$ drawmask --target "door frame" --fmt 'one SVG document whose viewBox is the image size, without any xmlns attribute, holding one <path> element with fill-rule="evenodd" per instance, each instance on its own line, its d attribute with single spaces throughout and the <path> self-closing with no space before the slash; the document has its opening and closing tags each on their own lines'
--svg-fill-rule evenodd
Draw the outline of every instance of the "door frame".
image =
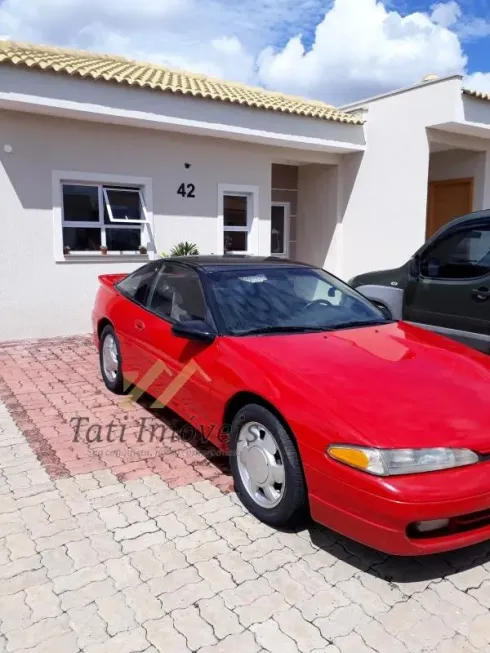
<svg viewBox="0 0 490 653">
<path fill-rule="evenodd" d="M 290 224 L 291 202 L 273 201 L 271 203 L 271 208 L 274 206 L 284 207 L 284 235 L 285 243 L 284 252 L 280 254 L 273 254 L 271 251 L 271 255 L 283 258 L 288 258 L 290 251 L 290 243 L 291 239 L 290 234 Z M 272 231 L 272 218 L 271 220 L 271 233 Z"/>
<path fill-rule="evenodd" d="M 470 187 L 471 206 L 470 207 L 470 214 L 473 210 L 474 194 L 474 177 L 469 178 L 464 178 L 440 180 L 428 181 L 428 188 L 427 214 L 426 221 L 426 232 L 425 236 L 427 240 L 437 232 L 434 231 L 430 233 L 434 218 L 434 205 L 432 189 L 436 188 L 439 186 L 449 186 L 464 183 L 468 183 Z"/>
</svg>

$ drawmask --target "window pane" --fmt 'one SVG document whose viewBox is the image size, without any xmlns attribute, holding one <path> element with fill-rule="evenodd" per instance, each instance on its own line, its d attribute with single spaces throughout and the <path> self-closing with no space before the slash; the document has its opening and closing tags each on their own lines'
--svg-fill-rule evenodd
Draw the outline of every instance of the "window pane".
<svg viewBox="0 0 490 653">
<path fill-rule="evenodd" d="M 139 303 L 145 304 L 155 276 L 158 271 L 161 267 L 161 261 L 154 261 L 140 268 L 118 283 L 117 286 L 122 292 L 132 298 Z"/>
<path fill-rule="evenodd" d="M 271 253 L 281 254 L 285 252 L 285 208 L 281 206 L 271 206 Z"/>
<path fill-rule="evenodd" d="M 245 196 L 236 196 L 224 195 L 224 226 L 236 226 L 247 227 L 247 208 L 248 198 Z"/>
<path fill-rule="evenodd" d="M 224 252 L 231 251 L 243 252 L 247 251 L 247 240 L 248 234 L 245 232 L 231 232 L 225 230 L 224 235 Z"/>
<path fill-rule="evenodd" d="M 63 184 L 63 217 L 64 221 L 87 222 L 99 222 L 99 217 L 98 188 L 94 186 L 71 185 Z"/>
<path fill-rule="evenodd" d="M 133 229 L 123 228 L 106 228 L 106 240 L 108 249 L 114 251 L 137 251 L 141 245 L 141 228 L 137 227 Z"/>
<path fill-rule="evenodd" d="M 101 243 L 101 232 L 100 228 L 79 228 L 63 227 L 63 246 L 68 247 L 73 251 L 90 251 L 99 250 Z"/>
<path fill-rule="evenodd" d="M 138 189 L 130 190 L 107 189 L 107 196 L 112 212 L 113 218 L 120 220 L 143 220 L 144 218 L 140 200 L 140 195 Z M 109 224 L 110 222 L 106 207 L 104 207 L 104 221 Z"/>
<path fill-rule="evenodd" d="M 490 272 L 490 228 L 475 228 L 456 233 L 439 241 L 426 253 L 421 262 L 421 271 L 424 276 L 434 278 L 450 278 L 457 279 L 472 278 L 482 276 Z"/>
<path fill-rule="evenodd" d="M 180 321 L 188 319 L 206 319 L 206 307 L 199 279 L 196 273 L 168 263 L 158 277 L 152 296 L 149 308 L 165 318 L 169 318 L 175 321 Z"/>
</svg>

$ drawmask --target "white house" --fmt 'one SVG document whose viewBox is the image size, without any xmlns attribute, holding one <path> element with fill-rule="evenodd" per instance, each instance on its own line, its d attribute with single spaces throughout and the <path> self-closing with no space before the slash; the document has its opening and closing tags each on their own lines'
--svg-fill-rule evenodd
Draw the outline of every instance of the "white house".
<svg viewBox="0 0 490 653">
<path fill-rule="evenodd" d="M 346 112 L 364 112 L 366 147 L 364 154 L 345 157 L 346 166 L 342 168 L 343 190 L 339 221 L 342 225 L 342 262 L 338 270 L 346 279 L 363 271 L 395 267 L 404 263 L 423 243 L 425 239 L 451 218 L 473 211 L 490 208 L 490 95 L 462 89 L 462 76 L 440 78 L 430 75 L 421 84 L 343 107 Z"/>
<path fill-rule="evenodd" d="M 196 243 L 201 253 L 243 252 L 289 256 L 320 265 L 345 278 L 366 270 L 402 264 L 438 224 L 456 214 L 490 205 L 490 98 L 462 90 L 461 77 L 430 80 L 414 87 L 339 109 L 329 105 L 113 56 L 2 41 L 0 45 L 0 193 L 2 200 L 0 254 L 0 340 L 87 333 L 99 274 L 132 270 L 183 240 Z"/>
</svg>

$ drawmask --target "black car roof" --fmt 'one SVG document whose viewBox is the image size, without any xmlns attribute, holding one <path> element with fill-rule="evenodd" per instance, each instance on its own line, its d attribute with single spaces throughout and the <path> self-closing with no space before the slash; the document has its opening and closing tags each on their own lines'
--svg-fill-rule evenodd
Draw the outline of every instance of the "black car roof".
<svg viewBox="0 0 490 653">
<path fill-rule="evenodd" d="M 439 232 L 463 225 L 470 222 L 481 220 L 486 220 L 490 219 L 490 210 L 487 209 L 473 212 L 453 219 L 443 225 L 438 231 Z"/>
<path fill-rule="evenodd" d="M 249 266 L 258 268 L 271 267 L 313 267 L 308 264 L 294 261 L 280 257 L 265 257 L 245 255 L 192 255 L 188 256 L 178 256 L 165 258 L 165 262 L 176 262 L 184 264 L 188 266 L 211 272 L 224 268 L 231 269 L 242 269 Z"/>
</svg>

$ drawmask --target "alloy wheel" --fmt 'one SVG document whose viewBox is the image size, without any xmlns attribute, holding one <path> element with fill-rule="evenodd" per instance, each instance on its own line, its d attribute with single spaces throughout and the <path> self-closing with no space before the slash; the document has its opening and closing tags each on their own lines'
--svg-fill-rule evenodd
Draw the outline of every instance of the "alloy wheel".
<svg viewBox="0 0 490 653">
<path fill-rule="evenodd" d="M 117 376 L 119 365 L 119 360 L 117 347 L 115 339 L 110 333 L 105 338 L 102 347 L 102 361 L 104 373 L 106 377 L 110 382 L 114 382 Z"/>
</svg>

